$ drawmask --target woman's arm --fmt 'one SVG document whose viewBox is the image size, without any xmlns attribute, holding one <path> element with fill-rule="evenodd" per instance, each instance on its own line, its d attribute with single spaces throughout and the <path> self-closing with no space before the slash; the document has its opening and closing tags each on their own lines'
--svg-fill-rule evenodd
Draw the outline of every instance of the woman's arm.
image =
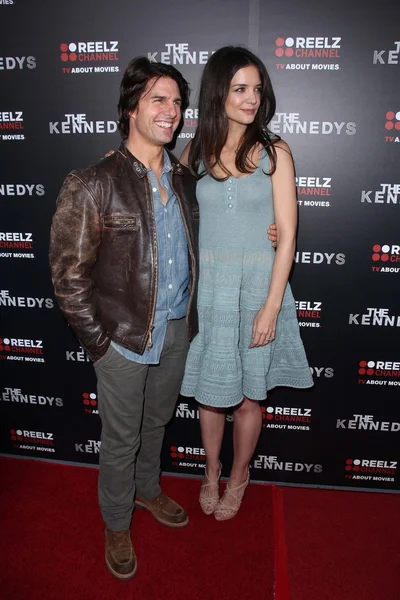
<svg viewBox="0 0 400 600">
<path fill-rule="evenodd" d="M 253 340 L 250 347 L 261 346 L 273 340 L 275 335 L 277 317 L 281 307 L 283 297 L 293 262 L 295 249 L 297 222 L 297 202 L 293 161 L 289 146 L 281 140 L 276 143 L 277 160 L 276 171 L 272 176 L 273 198 L 275 217 L 278 235 L 278 242 L 269 291 L 266 301 L 254 320 L 253 329 Z"/>
</svg>

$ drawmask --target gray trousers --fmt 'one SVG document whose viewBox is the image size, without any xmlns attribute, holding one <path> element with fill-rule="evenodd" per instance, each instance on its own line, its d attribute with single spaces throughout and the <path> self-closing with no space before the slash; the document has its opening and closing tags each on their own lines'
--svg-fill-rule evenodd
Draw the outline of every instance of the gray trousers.
<svg viewBox="0 0 400 600">
<path fill-rule="evenodd" d="M 103 357 L 94 366 L 96 371 L 99 409 L 102 425 L 98 487 L 99 504 L 103 518 L 107 527 L 113 530 L 123 530 L 129 528 L 134 507 L 135 492 L 147 498 L 154 498 L 160 491 L 160 457 L 166 425 L 173 415 L 180 389 L 189 344 L 187 327 L 185 319 L 169 321 L 159 365 L 146 365 L 127 360 L 111 346 Z"/>
</svg>

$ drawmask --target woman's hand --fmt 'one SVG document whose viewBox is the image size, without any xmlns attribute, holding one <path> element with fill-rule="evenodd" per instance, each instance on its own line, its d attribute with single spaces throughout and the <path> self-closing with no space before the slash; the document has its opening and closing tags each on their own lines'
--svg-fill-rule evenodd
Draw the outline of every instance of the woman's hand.
<svg viewBox="0 0 400 600">
<path fill-rule="evenodd" d="M 252 341 L 249 347 L 250 348 L 263 346 L 271 342 L 275 339 L 277 318 L 280 310 L 272 308 L 265 304 L 258 312 L 253 323 Z"/>
</svg>

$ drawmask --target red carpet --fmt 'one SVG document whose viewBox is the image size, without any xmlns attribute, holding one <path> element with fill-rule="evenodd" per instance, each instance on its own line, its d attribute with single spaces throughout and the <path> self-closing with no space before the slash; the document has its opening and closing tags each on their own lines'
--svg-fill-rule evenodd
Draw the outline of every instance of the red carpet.
<svg viewBox="0 0 400 600">
<path fill-rule="evenodd" d="M 157 523 L 148 511 L 136 511 L 131 529 L 133 542 L 138 558 L 138 575 L 128 583 L 116 580 L 107 571 L 104 562 L 104 532 L 96 495 L 97 470 L 24 460 L 0 459 L 0 477 L 2 484 L 0 511 L 2 550 L 0 573 L 0 596 L 2 600 L 194 600 L 236 599 L 273 600 L 273 548 L 271 487 L 254 485 L 246 492 L 246 509 L 233 520 L 218 524 L 214 518 L 203 515 L 197 501 L 199 480 L 170 477 L 163 477 L 163 490 L 183 503 L 191 518 L 190 526 L 180 531 L 171 530 Z"/>
<path fill-rule="evenodd" d="M 243 510 L 231 521 L 220 523 L 202 514 L 197 501 L 199 480 L 170 477 L 163 477 L 163 488 L 169 494 L 182 501 L 191 516 L 190 526 L 179 532 L 160 526 L 147 511 L 136 511 L 132 527 L 132 536 L 139 562 L 138 576 L 129 582 L 116 581 L 108 572 L 104 564 L 103 526 L 97 506 L 96 488 L 97 470 L 9 458 L 0 460 L 0 475 L 2 486 L 0 497 L 1 548 L 0 600 L 273 600 L 400 600 L 400 537 L 399 496 L 395 495 L 251 485 L 246 494 Z"/>
<path fill-rule="evenodd" d="M 400 600 L 400 495 L 373 493 L 349 492 L 293 488 L 284 488 L 284 507 L 290 591 L 290 600 Z"/>
</svg>

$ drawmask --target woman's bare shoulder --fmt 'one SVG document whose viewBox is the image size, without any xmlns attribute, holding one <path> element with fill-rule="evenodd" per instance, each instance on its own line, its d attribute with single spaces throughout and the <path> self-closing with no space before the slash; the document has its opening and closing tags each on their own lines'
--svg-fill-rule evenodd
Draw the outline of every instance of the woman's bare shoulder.
<svg viewBox="0 0 400 600">
<path fill-rule="evenodd" d="M 291 150 L 289 146 L 285 141 L 280 138 L 275 138 L 277 139 L 272 138 L 271 142 L 275 149 L 282 151 L 292 156 L 292 154 Z"/>
</svg>

